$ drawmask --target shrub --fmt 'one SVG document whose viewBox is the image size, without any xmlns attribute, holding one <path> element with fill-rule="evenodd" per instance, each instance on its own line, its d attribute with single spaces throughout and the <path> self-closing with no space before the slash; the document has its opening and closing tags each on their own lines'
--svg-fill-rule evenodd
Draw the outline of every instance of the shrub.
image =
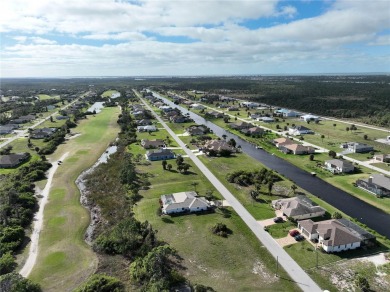
<svg viewBox="0 0 390 292">
<path fill-rule="evenodd" d="M 75 292 L 105 292 L 103 291 L 118 292 L 125 291 L 124 287 L 121 281 L 116 278 L 105 275 L 99 274 L 95 274 L 90 277 L 87 281 L 74 291 Z"/>
</svg>

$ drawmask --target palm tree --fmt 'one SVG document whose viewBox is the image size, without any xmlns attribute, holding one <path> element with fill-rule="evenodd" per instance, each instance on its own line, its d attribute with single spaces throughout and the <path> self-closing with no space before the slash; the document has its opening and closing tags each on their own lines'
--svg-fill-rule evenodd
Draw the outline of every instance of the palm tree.
<svg viewBox="0 0 390 292">
<path fill-rule="evenodd" d="M 292 187 L 290 187 L 294 195 L 295 195 L 296 191 L 298 187 L 294 184 L 292 185 L 290 186 Z"/>
<path fill-rule="evenodd" d="M 196 192 L 196 187 L 200 184 L 197 182 L 192 182 L 190 185 L 194 187 L 194 191 Z"/>
</svg>

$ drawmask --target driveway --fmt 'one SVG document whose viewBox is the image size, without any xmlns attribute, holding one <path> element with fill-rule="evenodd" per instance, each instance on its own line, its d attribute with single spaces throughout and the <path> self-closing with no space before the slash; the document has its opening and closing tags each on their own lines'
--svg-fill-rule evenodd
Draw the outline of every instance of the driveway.
<svg viewBox="0 0 390 292">
<path fill-rule="evenodd" d="M 288 235 L 287 236 L 282 238 L 276 239 L 275 239 L 278 244 L 282 247 L 293 244 L 297 243 L 297 242 L 292 236 Z"/>
<path fill-rule="evenodd" d="M 310 277 L 290 256 L 287 252 L 276 243 L 274 238 L 271 237 L 246 209 L 235 197 L 218 179 L 190 150 L 186 148 L 184 143 L 180 139 L 163 121 L 141 97 L 137 93 L 137 95 L 144 104 L 154 115 L 161 123 L 168 132 L 174 139 L 184 150 L 203 174 L 205 175 L 214 186 L 228 202 L 232 206 L 235 211 L 247 225 L 258 239 L 263 245 L 279 263 L 297 285 L 304 291 L 310 292 L 323 291 Z"/>
</svg>

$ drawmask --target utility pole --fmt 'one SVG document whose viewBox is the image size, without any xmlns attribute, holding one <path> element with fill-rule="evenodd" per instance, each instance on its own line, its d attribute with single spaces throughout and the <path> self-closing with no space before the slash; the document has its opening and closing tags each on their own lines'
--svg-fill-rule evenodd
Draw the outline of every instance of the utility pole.
<svg viewBox="0 0 390 292">
<path fill-rule="evenodd" d="M 316 255 L 316 267 L 318 270 L 318 253 L 317 249 L 318 245 L 317 244 L 315 249 Z"/>
<path fill-rule="evenodd" d="M 278 255 L 276 258 L 276 275 L 278 278 L 278 265 L 279 267 L 278 260 Z"/>
</svg>

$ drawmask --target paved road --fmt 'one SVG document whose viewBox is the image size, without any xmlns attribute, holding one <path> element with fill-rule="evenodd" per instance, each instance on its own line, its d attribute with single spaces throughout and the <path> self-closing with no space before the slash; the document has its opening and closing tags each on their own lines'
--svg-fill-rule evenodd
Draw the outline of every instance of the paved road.
<svg viewBox="0 0 390 292">
<path fill-rule="evenodd" d="M 234 196 L 211 172 L 190 150 L 186 148 L 184 143 L 179 138 L 153 110 L 145 101 L 141 99 L 148 109 L 149 109 L 153 112 L 157 119 L 175 140 L 184 150 L 188 156 L 196 165 L 228 202 L 261 242 L 284 269 L 303 291 L 311 292 L 322 291 L 321 289 L 308 275 L 285 251 L 260 225 L 246 209 L 241 204 Z"/>
<path fill-rule="evenodd" d="M 63 110 L 70 106 L 79 100 L 82 97 L 80 97 L 69 103 L 63 107 L 59 110 L 53 113 L 45 118 L 42 119 L 37 122 L 30 127 L 28 127 L 33 129 L 40 125 L 46 121 L 50 119 L 50 117 L 54 117 L 60 110 Z M 0 149 L 19 138 L 23 137 L 28 134 L 28 129 L 22 131 L 13 137 L 8 139 L 4 142 L 0 144 Z"/>
<path fill-rule="evenodd" d="M 242 121 L 252 123 L 266 130 L 268 130 L 280 135 L 286 136 L 284 132 L 279 132 L 259 124 L 258 122 L 253 120 L 249 118 L 242 118 L 231 114 L 225 111 L 208 106 L 209 105 L 201 104 L 209 109 L 219 112 Z M 390 172 L 372 165 L 366 161 L 362 161 L 354 159 L 341 153 L 337 153 L 337 155 L 342 155 L 344 159 L 363 166 L 383 174 L 390 176 Z M 342 122 L 349 124 L 354 124 L 359 126 L 386 132 L 390 131 L 382 128 L 375 127 L 363 124 L 357 123 L 348 122 L 330 118 L 320 117 L 322 118 L 335 121 Z M 311 146 L 318 149 L 322 152 L 329 152 L 329 149 L 310 143 L 306 141 L 301 141 L 297 138 L 289 136 L 289 138 L 299 142 L 303 142 L 304 146 L 305 145 Z"/>
</svg>

